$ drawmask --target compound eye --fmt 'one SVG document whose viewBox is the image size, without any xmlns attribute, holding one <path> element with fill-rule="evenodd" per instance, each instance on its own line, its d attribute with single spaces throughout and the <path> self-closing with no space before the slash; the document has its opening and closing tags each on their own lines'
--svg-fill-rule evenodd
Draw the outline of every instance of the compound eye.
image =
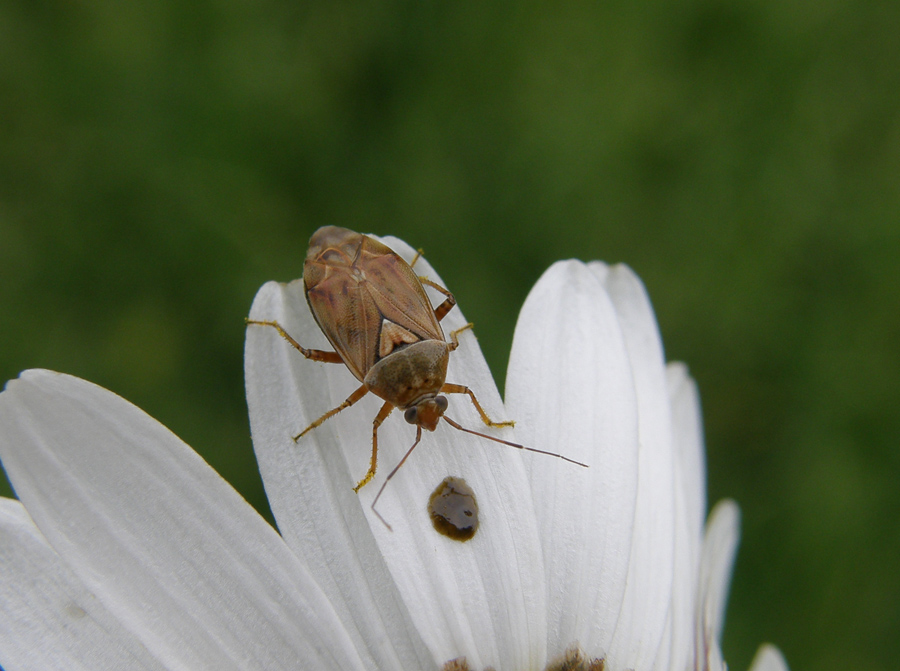
<svg viewBox="0 0 900 671">
<path fill-rule="evenodd" d="M 404 417 L 405 421 L 411 424 L 416 424 L 417 420 L 417 407 L 413 406 L 406 409 L 404 413 Z"/>
<path fill-rule="evenodd" d="M 438 396 L 433 399 L 439 410 L 441 415 L 445 412 L 448 407 L 448 401 L 446 397 L 442 396 Z"/>
</svg>

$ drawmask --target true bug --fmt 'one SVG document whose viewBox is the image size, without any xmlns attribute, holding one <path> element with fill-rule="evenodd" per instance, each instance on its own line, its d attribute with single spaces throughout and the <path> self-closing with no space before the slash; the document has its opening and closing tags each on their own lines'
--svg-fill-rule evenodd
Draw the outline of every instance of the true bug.
<svg viewBox="0 0 900 671">
<path fill-rule="evenodd" d="M 377 431 L 395 407 L 403 410 L 405 421 L 418 427 L 415 442 L 388 476 L 372 503 L 372 510 L 384 521 L 374 508 L 386 485 L 420 441 L 423 428 L 433 432 L 441 418 L 457 429 L 517 448 L 554 456 L 584 466 L 566 457 L 492 437 L 463 427 L 444 414 L 449 404 L 444 394 L 467 394 L 485 424 L 492 427 L 512 426 L 512 421 L 496 422 L 491 420 L 469 387 L 445 382 L 450 353 L 459 346 L 458 333 L 472 327 L 471 323 L 450 333 L 450 342 L 445 341 L 440 322 L 456 304 L 455 298 L 447 289 L 424 277 L 418 277 L 410 265 L 387 246 L 367 236 L 340 227 L 326 226 L 317 230 L 310 239 L 303 275 L 306 296 L 312 315 L 335 350 L 331 352 L 304 348 L 275 321 L 247 320 L 248 324 L 271 326 L 306 358 L 327 363 L 343 363 L 362 384 L 343 403 L 322 415 L 294 437 L 295 441 L 331 417 L 360 400 L 370 391 L 385 401 L 373 422 L 372 449 L 369 470 L 354 488 L 356 492 L 374 477 L 377 465 Z M 422 285 L 430 286 L 446 297 L 435 309 Z"/>
</svg>

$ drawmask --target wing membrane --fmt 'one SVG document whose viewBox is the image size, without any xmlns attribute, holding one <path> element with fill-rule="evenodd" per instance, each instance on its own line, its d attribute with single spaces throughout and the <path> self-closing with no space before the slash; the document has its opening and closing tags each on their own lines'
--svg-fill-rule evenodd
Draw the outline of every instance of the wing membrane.
<svg viewBox="0 0 900 671">
<path fill-rule="evenodd" d="M 395 323 L 422 340 L 443 339 L 443 333 L 427 295 L 412 268 L 388 247 L 368 237 L 346 231 L 358 238 L 358 246 L 345 237 L 339 246 L 331 244 L 311 248 L 304 272 L 307 283 L 307 298 L 312 312 L 323 332 L 357 379 L 363 381 L 367 372 L 378 361 L 381 330 L 384 320 Z"/>
</svg>

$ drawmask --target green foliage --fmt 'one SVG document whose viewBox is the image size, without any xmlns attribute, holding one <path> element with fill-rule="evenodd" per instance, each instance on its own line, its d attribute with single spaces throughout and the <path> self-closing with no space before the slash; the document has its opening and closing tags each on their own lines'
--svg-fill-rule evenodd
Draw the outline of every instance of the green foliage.
<svg viewBox="0 0 900 671">
<path fill-rule="evenodd" d="M 243 317 L 263 281 L 298 278 L 310 232 L 324 223 L 401 237 L 424 249 L 473 322 L 494 373 L 502 380 L 516 314 L 530 286 L 550 263 L 565 256 L 627 262 L 643 277 L 654 301 L 670 358 L 687 360 L 702 389 L 708 438 L 710 498 L 735 497 L 744 511 L 744 532 L 724 645 L 732 669 L 745 669 L 758 642 L 769 639 L 782 647 L 794 669 L 892 668 L 900 654 L 898 547 L 900 398 L 900 188 L 900 5 L 889 3 L 689 0 L 685 2 L 439 3 L 174 2 L 82 3 L 6 0 L 0 14 L 0 380 L 35 366 L 77 374 L 116 391 L 160 419 L 199 451 L 258 508 L 267 511 L 251 450 L 242 385 Z"/>
</svg>

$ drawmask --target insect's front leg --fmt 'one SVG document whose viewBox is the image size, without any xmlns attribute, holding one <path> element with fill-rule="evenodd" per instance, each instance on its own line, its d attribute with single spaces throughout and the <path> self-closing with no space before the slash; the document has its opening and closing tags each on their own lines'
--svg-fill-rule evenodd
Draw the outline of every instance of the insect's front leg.
<svg viewBox="0 0 900 671">
<path fill-rule="evenodd" d="M 315 428 L 331 417 L 355 403 L 362 398 L 369 392 L 369 388 L 364 384 L 357 389 L 340 405 L 327 412 L 313 422 L 297 435 L 293 437 L 294 442 L 311 430 Z"/>
<path fill-rule="evenodd" d="M 503 427 L 514 426 L 515 422 L 511 420 L 500 422 L 496 422 L 490 419 L 478 401 L 471 389 L 463 385 L 446 383 L 441 387 L 440 392 L 449 394 L 454 393 L 463 393 L 468 394 L 471 400 L 479 414 L 483 422 L 487 425 L 493 427 Z"/>
<path fill-rule="evenodd" d="M 374 477 L 377 466 L 377 432 L 379 427 L 392 411 L 395 406 L 389 402 L 385 402 L 373 422 L 372 450 L 369 469 L 365 475 L 353 489 L 357 492 Z"/>
<path fill-rule="evenodd" d="M 275 328 L 277 332 L 304 356 L 309 359 L 327 363 L 345 363 L 337 352 L 303 348 L 293 337 L 289 335 L 277 321 L 263 320 L 257 320 L 245 319 L 246 324 L 268 326 Z"/>
</svg>

